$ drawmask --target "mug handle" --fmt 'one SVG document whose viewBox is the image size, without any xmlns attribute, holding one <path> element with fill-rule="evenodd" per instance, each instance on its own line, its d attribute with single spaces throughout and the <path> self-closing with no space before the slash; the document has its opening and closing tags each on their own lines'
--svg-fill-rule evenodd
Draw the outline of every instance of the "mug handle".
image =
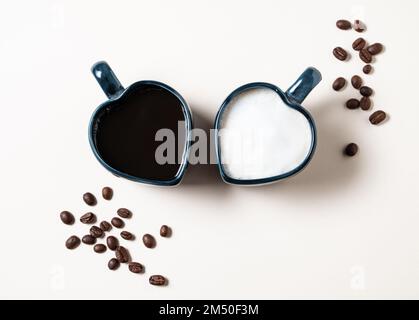
<svg viewBox="0 0 419 320">
<path fill-rule="evenodd" d="M 99 61 L 92 66 L 91 71 L 101 87 L 104 92 L 109 99 L 113 99 L 119 97 L 124 90 L 123 86 L 121 84 L 108 64 L 104 61 Z"/>
<path fill-rule="evenodd" d="M 319 84 L 322 79 L 321 73 L 317 69 L 310 67 L 303 72 L 297 80 L 285 93 L 289 100 L 294 103 L 301 104 L 312 90 Z"/>
</svg>

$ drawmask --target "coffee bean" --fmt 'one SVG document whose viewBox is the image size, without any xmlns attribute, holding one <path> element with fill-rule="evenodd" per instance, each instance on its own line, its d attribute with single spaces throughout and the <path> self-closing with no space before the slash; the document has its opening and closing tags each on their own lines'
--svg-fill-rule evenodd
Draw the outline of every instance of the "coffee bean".
<svg viewBox="0 0 419 320">
<path fill-rule="evenodd" d="M 351 143 L 347 145 L 344 150 L 344 154 L 351 157 L 356 155 L 358 151 L 358 147 L 357 144 L 353 143 Z"/>
<path fill-rule="evenodd" d="M 161 226 L 160 231 L 160 235 L 163 237 L 170 237 L 172 233 L 172 232 L 171 228 L 166 225 L 162 225 L 164 226 Z"/>
<path fill-rule="evenodd" d="M 359 51 L 365 48 L 366 43 L 365 39 L 361 38 L 356 39 L 353 43 L 352 46 L 352 47 L 354 50 Z"/>
<path fill-rule="evenodd" d="M 377 125 L 384 121 L 386 118 L 387 117 L 385 112 L 381 110 L 374 112 L 369 118 L 370 123 L 374 125 Z"/>
<path fill-rule="evenodd" d="M 371 101 L 369 97 L 362 97 L 360 101 L 360 108 L 365 111 L 369 110 L 371 107 Z"/>
<path fill-rule="evenodd" d="M 111 200 L 113 196 L 113 190 L 109 187 L 104 187 L 102 190 L 102 197 L 106 200 Z"/>
<path fill-rule="evenodd" d="M 129 262 L 130 258 L 130 257 L 129 253 L 127 249 L 121 246 L 119 246 L 115 251 L 115 255 L 117 260 L 122 263 L 126 263 Z"/>
<path fill-rule="evenodd" d="M 100 224 L 100 228 L 105 232 L 107 232 L 111 230 L 112 229 L 112 225 L 108 222 L 106 221 L 102 221 Z"/>
<path fill-rule="evenodd" d="M 67 225 L 70 225 L 74 224 L 75 220 L 73 214 L 68 211 L 62 211 L 60 214 L 60 218 L 63 223 Z"/>
<path fill-rule="evenodd" d="M 347 30 L 351 29 L 352 25 L 351 24 L 348 20 L 345 20 L 341 19 L 343 20 L 338 20 L 336 23 L 336 25 L 339 29 L 343 30 Z"/>
<path fill-rule="evenodd" d="M 362 96 L 367 97 L 371 96 L 373 94 L 373 90 L 369 87 L 368 86 L 364 86 L 360 88 L 360 92 Z"/>
<path fill-rule="evenodd" d="M 363 82 L 361 77 L 357 75 L 356 75 L 351 78 L 351 80 L 352 86 L 356 89 L 360 89 L 362 85 Z"/>
<path fill-rule="evenodd" d="M 372 55 L 376 55 L 382 52 L 383 48 L 383 45 L 380 43 L 375 43 L 367 47 L 367 51 Z"/>
<path fill-rule="evenodd" d="M 106 240 L 107 244 L 109 249 L 113 251 L 116 250 L 119 245 L 119 242 L 117 238 L 113 236 L 108 236 Z"/>
<path fill-rule="evenodd" d="M 103 237 L 104 233 L 103 230 L 96 226 L 92 226 L 90 229 L 90 235 L 96 238 L 100 238 Z"/>
<path fill-rule="evenodd" d="M 82 241 L 83 243 L 88 245 L 92 245 L 96 243 L 96 238 L 90 235 L 85 235 L 84 237 L 83 235 Z"/>
<path fill-rule="evenodd" d="M 115 270 L 119 268 L 120 264 L 120 262 L 115 258 L 113 258 L 109 260 L 108 264 L 108 268 L 111 270 Z"/>
<path fill-rule="evenodd" d="M 93 206 L 97 204 L 97 201 L 94 195 L 93 194 L 88 192 L 83 195 L 83 199 L 86 204 L 90 206 Z"/>
<path fill-rule="evenodd" d="M 158 286 L 162 286 L 166 284 L 167 281 L 166 280 L 164 276 L 158 275 L 152 275 L 149 279 L 149 283 L 152 285 Z"/>
<path fill-rule="evenodd" d="M 97 253 L 102 253 L 106 252 L 107 249 L 105 245 L 103 244 L 96 244 L 94 247 L 94 251 Z"/>
<path fill-rule="evenodd" d="M 346 80 L 342 77 L 337 78 L 335 81 L 334 81 L 332 86 L 335 91 L 339 91 L 340 90 L 345 86 L 346 82 Z"/>
<path fill-rule="evenodd" d="M 120 234 L 123 239 L 128 240 L 132 240 L 136 237 L 133 234 L 127 231 L 122 231 Z"/>
<path fill-rule="evenodd" d="M 362 49 L 361 51 L 360 49 L 359 55 L 360 59 L 366 63 L 368 64 L 372 62 L 372 56 L 368 51 L 367 49 Z"/>
<path fill-rule="evenodd" d="M 363 68 L 363 72 L 366 74 L 370 74 L 372 70 L 372 66 L 368 64 L 367 66 L 366 64 Z"/>
<path fill-rule="evenodd" d="M 145 234 L 142 239 L 144 244 L 147 248 L 154 248 L 156 246 L 156 242 L 154 237 L 153 236 L 149 234 Z"/>
<path fill-rule="evenodd" d="M 91 212 L 89 212 L 81 216 L 80 221 L 84 224 L 91 224 L 95 223 L 97 219 L 95 214 Z"/>
<path fill-rule="evenodd" d="M 359 20 L 355 20 L 354 25 L 354 30 L 358 32 L 362 32 L 366 29 L 364 24 Z"/>
<path fill-rule="evenodd" d="M 338 47 L 333 50 L 333 54 L 338 60 L 345 61 L 347 59 L 348 55 L 346 51 L 343 48 L 339 47 Z"/>
<path fill-rule="evenodd" d="M 143 265 L 142 265 L 139 263 L 135 262 L 131 262 L 128 267 L 131 272 L 136 273 L 142 273 L 144 269 Z"/>
<path fill-rule="evenodd" d="M 73 235 L 66 240 L 65 244 L 66 248 L 71 250 L 77 248 L 80 244 L 81 241 L 80 240 L 77 236 Z"/>
<path fill-rule="evenodd" d="M 355 109 L 359 108 L 360 103 L 359 100 L 355 99 L 351 99 L 346 102 L 346 107 L 349 109 Z"/>
<path fill-rule="evenodd" d="M 123 228 L 125 224 L 124 224 L 123 220 L 119 219 L 121 218 L 115 217 L 113 219 L 112 217 L 111 223 L 114 227 L 119 228 Z"/>
<path fill-rule="evenodd" d="M 127 219 L 127 218 L 131 218 L 132 214 L 131 211 L 125 208 L 121 208 L 117 210 L 117 214 L 121 217 Z"/>
</svg>

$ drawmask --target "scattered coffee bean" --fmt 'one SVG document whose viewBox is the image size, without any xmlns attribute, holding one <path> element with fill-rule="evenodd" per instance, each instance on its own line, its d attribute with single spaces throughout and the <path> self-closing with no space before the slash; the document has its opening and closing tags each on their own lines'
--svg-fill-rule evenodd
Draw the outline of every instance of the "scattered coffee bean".
<svg viewBox="0 0 419 320">
<path fill-rule="evenodd" d="M 372 56 L 368 51 L 367 49 L 362 49 L 361 51 L 360 49 L 359 55 L 360 59 L 366 63 L 368 64 L 372 62 Z"/>
<path fill-rule="evenodd" d="M 360 108 L 365 111 L 369 110 L 371 107 L 371 101 L 369 97 L 362 97 L 360 101 Z"/>
<path fill-rule="evenodd" d="M 102 229 L 96 226 L 92 226 L 90 229 L 90 235 L 96 238 L 100 238 L 103 237 L 104 233 Z"/>
<path fill-rule="evenodd" d="M 172 232 L 171 228 L 166 225 L 162 225 L 164 226 L 161 226 L 160 231 L 160 235 L 163 237 L 170 237 L 172 233 Z"/>
<path fill-rule="evenodd" d="M 83 243 L 88 245 L 92 245 L 96 243 L 96 238 L 91 235 L 86 235 L 82 237 L 82 241 Z"/>
<path fill-rule="evenodd" d="M 117 214 L 122 218 L 128 219 L 126 218 L 131 218 L 132 214 L 131 211 L 125 208 L 121 208 L 117 210 Z"/>
<path fill-rule="evenodd" d="M 108 248 L 113 251 L 115 251 L 119 245 L 119 242 L 117 238 L 113 236 L 108 236 L 106 240 Z"/>
<path fill-rule="evenodd" d="M 366 64 L 363 68 L 363 72 L 366 74 L 370 74 L 372 70 L 372 66 L 368 64 L 367 66 Z"/>
<path fill-rule="evenodd" d="M 135 236 L 131 233 L 127 231 L 122 231 L 120 234 L 123 239 L 128 240 L 134 240 Z"/>
<path fill-rule="evenodd" d="M 369 87 L 368 86 L 364 86 L 360 88 L 360 92 L 362 96 L 367 97 L 371 96 L 373 94 L 373 90 Z"/>
<path fill-rule="evenodd" d="M 94 195 L 93 194 L 88 192 L 83 195 L 83 199 L 84 201 L 87 205 L 92 206 L 96 205 L 97 201 Z"/>
<path fill-rule="evenodd" d="M 376 55 L 382 52 L 383 48 L 383 45 L 380 43 L 375 43 L 367 47 L 367 51 L 372 55 Z"/>
<path fill-rule="evenodd" d="M 348 55 L 346 51 L 343 48 L 339 47 L 338 47 L 333 50 L 333 54 L 338 60 L 345 61 L 347 59 Z"/>
<path fill-rule="evenodd" d="M 162 286 L 166 284 L 166 280 L 164 276 L 158 275 L 152 275 L 149 279 L 149 283 L 152 285 L 158 286 Z"/>
<path fill-rule="evenodd" d="M 115 218 L 112 218 L 111 223 L 114 227 L 119 228 L 123 228 L 125 224 L 120 218 L 116 217 L 113 217 Z"/>
<path fill-rule="evenodd" d="M 361 77 L 357 75 L 356 75 L 351 78 L 351 80 L 352 86 L 356 89 L 360 89 L 362 85 L 363 82 Z"/>
<path fill-rule="evenodd" d="M 106 221 L 102 221 L 100 224 L 100 228 L 105 232 L 107 232 L 111 230 L 112 229 L 112 225 L 108 222 Z"/>
<path fill-rule="evenodd" d="M 121 246 L 119 246 L 115 251 L 115 255 L 117 260 L 122 263 L 126 263 L 129 262 L 130 258 L 130 257 L 129 253 L 127 249 Z"/>
<path fill-rule="evenodd" d="M 377 125 L 384 121 L 386 118 L 386 113 L 384 111 L 380 110 L 375 112 L 369 117 L 370 124 Z"/>
<path fill-rule="evenodd" d="M 351 29 L 352 25 L 350 24 L 352 23 L 347 20 L 345 20 L 341 19 L 336 22 L 336 26 L 340 29 L 343 30 L 347 30 Z"/>
<path fill-rule="evenodd" d="M 332 86 L 335 91 L 339 91 L 340 90 L 345 86 L 346 82 L 346 80 L 342 77 L 337 78 L 333 83 L 333 86 Z"/>
<path fill-rule="evenodd" d="M 142 239 L 144 244 L 147 248 L 154 248 L 156 246 L 156 242 L 154 237 L 153 236 L 149 234 L 145 234 Z"/>
<path fill-rule="evenodd" d="M 70 225 L 74 224 L 75 220 L 73 214 L 68 211 L 62 211 L 60 214 L 60 218 L 63 223 L 67 225 Z"/>
<path fill-rule="evenodd" d="M 102 197 L 106 200 L 111 200 L 113 196 L 113 190 L 109 187 L 104 187 L 102 190 Z"/>
<path fill-rule="evenodd" d="M 139 263 L 135 262 L 131 262 L 128 267 L 131 272 L 136 273 L 142 273 L 144 269 L 143 265 L 142 265 Z"/>
<path fill-rule="evenodd" d="M 366 29 L 364 24 L 359 20 L 355 20 L 354 25 L 354 30 L 358 32 L 362 32 Z"/>
<path fill-rule="evenodd" d="M 359 108 L 360 103 L 359 100 L 355 99 L 351 99 L 346 102 L 346 107 L 349 109 L 353 109 L 351 110 Z"/>
<path fill-rule="evenodd" d="M 120 262 L 115 258 L 113 258 L 109 260 L 108 264 L 108 268 L 111 270 L 115 270 L 119 268 L 120 264 Z"/>
<path fill-rule="evenodd" d="M 353 43 L 352 46 L 352 47 L 354 50 L 359 51 L 365 48 L 366 43 L 365 39 L 361 38 L 356 39 Z"/>
<path fill-rule="evenodd" d="M 358 151 L 358 145 L 354 143 L 351 143 L 347 145 L 344 150 L 344 154 L 351 157 L 356 155 Z"/>
<path fill-rule="evenodd" d="M 94 247 L 94 251 L 97 253 L 102 253 L 106 252 L 107 249 L 105 245 L 103 244 L 96 244 Z"/>
<path fill-rule="evenodd" d="M 73 235 L 66 240 L 65 244 L 66 248 L 71 250 L 77 248 L 80 244 L 81 241 L 80 240 L 78 237 Z"/>
<path fill-rule="evenodd" d="M 95 214 L 91 212 L 89 212 L 81 216 L 80 221 L 84 224 L 91 224 L 95 223 L 97 219 Z"/>
</svg>

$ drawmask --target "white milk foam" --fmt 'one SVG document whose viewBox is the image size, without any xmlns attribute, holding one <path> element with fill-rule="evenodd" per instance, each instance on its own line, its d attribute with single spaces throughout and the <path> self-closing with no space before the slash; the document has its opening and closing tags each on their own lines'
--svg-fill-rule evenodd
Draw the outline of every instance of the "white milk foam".
<svg viewBox="0 0 419 320">
<path fill-rule="evenodd" d="M 219 140 L 221 152 L 221 160 L 225 171 L 228 176 L 235 179 L 258 179 L 271 177 L 283 174 L 291 171 L 300 165 L 306 158 L 310 150 L 312 139 L 311 127 L 305 116 L 300 112 L 286 105 L 275 91 L 267 88 L 257 88 L 247 90 L 233 98 L 226 107 L 221 119 Z"/>
</svg>

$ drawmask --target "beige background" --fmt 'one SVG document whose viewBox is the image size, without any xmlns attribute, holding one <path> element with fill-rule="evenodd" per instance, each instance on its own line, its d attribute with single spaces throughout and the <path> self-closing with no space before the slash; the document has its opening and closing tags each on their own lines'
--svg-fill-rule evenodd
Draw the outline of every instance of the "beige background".
<svg viewBox="0 0 419 320">
<path fill-rule="evenodd" d="M 419 70 L 417 33 L 419 29 L 417 1 L 184 1 L 4 1 L 0 4 L 1 172 L 0 179 L 1 249 L 0 298 L 179 298 L 419 298 L 419 227 L 417 182 L 419 177 L 417 77 Z M 316 66 L 323 74 L 324 80 L 303 104 L 313 113 L 319 132 L 319 146 L 313 162 L 302 174 L 281 183 L 261 188 L 243 188 L 228 186 L 221 181 L 216 168 L 205 166 L 190 167 L 181 187 L 166 189 L 149 187 L 116 178 L 103 169 L 93 157 L 87 142 L 87 126 L 92 110 L 106 99 L 89 70 L 93 63 L 103 59 L 109 62 L 124 85 L 143 79 L 160 80 L 176 88 L 190 104 L 198 127 L 209 128 L 222 101 L 233 89 L 247 82 L 264 81 L 276 84 L 285 90 L 308 65 Z M 66 208 L 78 216 L 89 210 L 80 199 L 86 190 L 98 194 L 105 184 L 115 189 L 114 201 L 107 203 L 102 202 L 93 210 L 102 217 L 111 218 L 119 206 L 131 207 L 135 215 L 126 228 L 140 235 L 146 232 L 157 234 L 162 223 L 171 225 L 175 231 L 172 239 L 160 239 L 155 250 L 146 250 L 136 242 L 128 245 L 136 259 L 148 267 L 145 275 L 133 275 L 123 268 L 117 272 L 108 271 L 106 265 L 111 254 L 98 255 L 85 245 L 72 252 L 64 249 L 64 241 L 71 234 L 84 234 L 88 228 L 79 224 L 69 228 L 59 221 L 58 213 Z M 390 120 L 378 128 L 368 123 L 369 112 L 345 110 L 343 102 L 357 93 L 349 85 L 342 94 L 331 91 L 331 82 L 338 76 L 348 77 L 360 72 L 362 65 L 355 55 L 348 64 L 337 61 L 330 53 L 335 45 L 349 48 L 358 33 L 340 31 L 333 26 L 338 18 L 362 19 L 368 24 L 367 40 L 384 42 L 387 50 L 378 57 L 374 74 L 362 77 L 375 90 L 374 109 L 381 108 L 389 113 Z M 148 275 L 161 272 L 171 280 L 167 288 L 148 286 Z M 341 148 L 351 140 L 360 144 L 360 154 L 349 160 L 341 155 Z"/>
</svg>

